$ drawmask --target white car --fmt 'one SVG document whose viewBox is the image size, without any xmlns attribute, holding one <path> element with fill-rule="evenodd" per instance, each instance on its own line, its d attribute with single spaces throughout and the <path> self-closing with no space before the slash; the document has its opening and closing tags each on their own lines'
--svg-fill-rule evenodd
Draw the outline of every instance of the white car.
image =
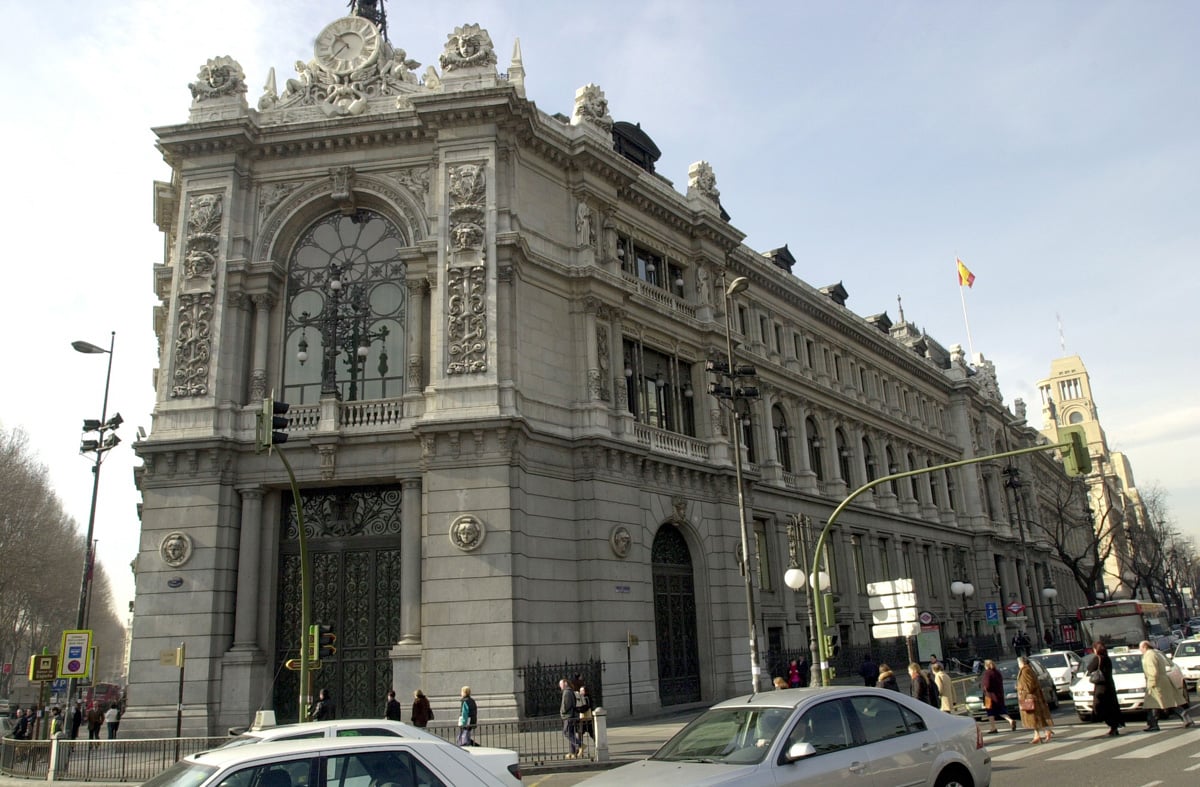
<svg viewBox="0 0 1200 787">
<path fill-rule="evenodd" d="M 1173 663 L 1181 669 L 1184 678 L 1190 688 L 1194 690 L 1200 683 L 1200 639 L 1186 639 L 1177 644 L 1172 657 Z"/>
<path fill-rule="evenodd" d="M 245 745 L 276 741 L 327 738 L 342 738 L 368 736 L 394 737 L 439 742 L 446 741 L 423 729 L 401 722 L 373 719 L 339 719 L 337 720 L 310 722 L 275 726 L 244 732 L 221 746 L 219 750 L 241 747 Z M 507 780 L 511 784 L 521 784 L 518 753 L 507 749 L 488 747 L 468 747 L 463 750 L 503 781 Z"/>
<path fill-rule="evenodd" d="M 840 686 L 772 691 L 719 702 L 673 736 L 648 759 L 625 765 L 582 782 L 592 787 L 664 787 L 668 785 L 738 785 L 742 787 L 819 787 L 848 779 L 865 784 L 954 785 L 989 786 L 991 779 L 991 759 L 978 726 L 970 718 L 949 714 L 898 692 L 874 688 Z"/>
<path fill-rule="evenodd" d="M 1117 691 L 1118 701 L 1122 714 L 1140 715 L 1144 713 L 1143 705 L 1146 687 L 1145 677 L 1142 666 L 1142 656 L 1140 652 L 1114 653 L 1110 650 L 1110 657 L 1113 667 L 1113 678 Z M 1089 680 L 1087 671 L 1094 656 L 1089 655 L 1084 661 L 1079 672 L 1079 678 L 1072 688 L 1072 696 L 1079 719 L 1084 722 L 1093 721 L 1093 696 L 1094 686 Z M 1183 681 L 1183 675 L 1178 666 L 1172 663 L 1168 673 L 1174 672 L 1177 680 Z"/>
<path fill-rule="evenodd" d="M 507 787 L 508 782 L 503 781 L 462 749 L 448 742 L 405 738 L 354 737 L 347 739 L 302 739 L 210 750 L 186 757 L 146 783 L 147 787 L 330 787 L 405 787 L 409 785 L 491 787 Z"/>
<path fill-rule="evenodd" d="M 1033 654 L 1030 658 L 1042 665 L 1051 676 L 1058 694 L 1065 697 L 1070 696 L 1072 683 L 1074 683 L 1081 664 L 1079 656 L 1074 651 L 1053 651 Z"/>
</svg>

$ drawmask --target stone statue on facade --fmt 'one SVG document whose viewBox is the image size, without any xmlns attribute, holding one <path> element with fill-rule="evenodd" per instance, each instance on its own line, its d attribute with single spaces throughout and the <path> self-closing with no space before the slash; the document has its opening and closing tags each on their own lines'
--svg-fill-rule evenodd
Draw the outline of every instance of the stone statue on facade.
<svg viewBox="0 0 1200 787">
<path fill-rule="evenodd" d="M 449 35 L 439 62 L 444 73 L 462 69 L 495 66 L 497 59 L 489 34 L 477 24 L 469 24 L 458 27 Z"/>
<path fill-rule="evenodd" d="M 244 73 L 239 63 L 226 55 L 208 60 L 198 73 L 198 82 L 188 84 L 193 97 L 196 102 L 223 97 L 241 95 L 247 92 Z"/>
<path fill-rule="evenodd" d="M 596 84 L 590 83 L 576 90 L 574 113 L 572 120 L 573 124 L 585 122 L 598 126 L 607 131 L 611 130 L 613 121 L 609 113 L 607 100 L 602 89 Z"/>
</svg>

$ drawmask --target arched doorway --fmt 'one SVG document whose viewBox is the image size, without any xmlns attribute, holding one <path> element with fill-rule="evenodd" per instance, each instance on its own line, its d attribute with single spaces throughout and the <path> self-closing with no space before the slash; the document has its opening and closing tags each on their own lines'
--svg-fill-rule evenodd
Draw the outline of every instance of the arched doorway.
<svg viewBox="0 0 1200 787">
<path fill-rule="evenodd" d="M 700 701 L 701 693 L 693 570 L 689 549 L 683 536 L 675 526 L 665 525 L 659 529 L 652 546 L 652 564 L 660 703 L 664 706 Z"/>
</svg>

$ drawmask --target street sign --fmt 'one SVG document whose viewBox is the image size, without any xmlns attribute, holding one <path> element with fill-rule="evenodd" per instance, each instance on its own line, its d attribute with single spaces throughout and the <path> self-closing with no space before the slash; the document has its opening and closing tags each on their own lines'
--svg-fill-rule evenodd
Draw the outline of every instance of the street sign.
<svg viewBox="0 0 1200 787">
<path fill-rule="evenodd" d="M 90 676 L 92 663 L 91 656 L 92 652 L 91 643 L 92 632 L 88 630 L 67 630 L 62 632 L 57 677 L 62 678 L 83 678 Z"/>
<path fill-rule="evenodd" d="M 880 639 L 915 636 L 920 633 L 920 624 L 915 622 L 894 623 L 872 626 L 872 636 L 876 639 Z"/>
<path fill-rule="evenodd" d="M 871 596 L 884 596 L 905 593 L 913 593 L 915 589 L 912 578 L 901 578 L 896 580 L 868 583 L 868 594 Z"/>
<path fill-rule="evenodd" d="M 985 611 L 986 621 L 991 625 L 998 625 L 1000 620 L 999 607 L 997 602 L 985 602 Z"/>
<path fill-rule="evenodd" d="M 869 608 L 871 610 L 894 609 L 908 607 L 916 607 L 917 599 L 915 593 L 901 593 L 901 594 L 878 596 L 872 596 L 868 598 Z"/>
<path fill-rule="evenodd" d="M 34 655 L 30 657 L 28 679 L 33 682 L 42 681 L 49 681 L 54 679 L 57 663 L 57 656 L 53 654 L 48 655 Z"/>
<path fill-rule="evenodd" d="M 894 609 L 872 610 L 872 622 L 877 625 L 893 623 L 900 623 L 911 622 L 917 620 L 917 611 L 915 607 L 903 607 L 905 608 Z"/>
<path fill-rule="evenodd" d="M 299 671 L 300 669 L 300 660 L 294 658 L 286 661 L 284 667 L 290 670 Z M 322 669 L 322 661 L 316 660 L 318 661 L 309 661 L 308 668 L 310 671 Z"/>
<path fill-rule="evenodd" d="M 2 674 L 12 674 L 13 665 L 11 662 L 4 662 L 2 669 Z"/>
<path fill-rule="evenodd" d="M 1006 610 L 1012 615 L 1019 615 L 1024 612 L 1026 606 L 1018 600 L 1014 600 L 1006 606 Z"/>
</svg>

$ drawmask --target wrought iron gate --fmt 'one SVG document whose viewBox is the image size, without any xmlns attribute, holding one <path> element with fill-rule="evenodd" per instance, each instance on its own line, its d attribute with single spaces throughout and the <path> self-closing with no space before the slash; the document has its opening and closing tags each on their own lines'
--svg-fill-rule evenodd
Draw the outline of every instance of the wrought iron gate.
<svg viewBox="0 0 1200 787">
<path fill-rule="evenodd" d="M 652 545 L 652 560 L 660 703 L 665 706 L 699 701 L 701 697 L 693 573 L 689 550 L 683 537 L 673 525 L 663 525 L 659 530 Z"/>
<path fill-rule="evenodd" d="M 335 655 L 313 673 L 312 695 L 324 687 L 331 691 L 339 717 L 381 717 L 387 689 L 392 688 L 392 665 L 389 652 L 401 635 L 400 488 L 370 488 L 303 491 L 307 537 L 312 565 L 312 623 L 331 625 L 337 638 Z M 289 494 L 285 498 L 279 568 L 279 595 L 274 704 L 279 722 L 298 719 L 298 673 L 283 668 L 284 661 L 297 656 L 301 641 L 300 562 L 295 514 Z"/>
</svg>

